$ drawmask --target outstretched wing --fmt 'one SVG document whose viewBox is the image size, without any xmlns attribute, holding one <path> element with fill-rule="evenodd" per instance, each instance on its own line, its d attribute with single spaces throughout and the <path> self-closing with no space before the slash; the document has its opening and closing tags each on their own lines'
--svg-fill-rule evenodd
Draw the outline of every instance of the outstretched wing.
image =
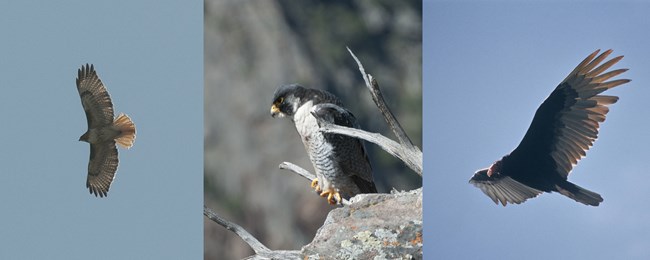
<svg viewBox="0 0 650 260">
<path fill-rule="evenodd" d="M 78 77 L 76 81 L 77 88 L 80 96 L 82 105 L 85 111 L 89 128 L 95 128 L 100 126 L 104 126 L 112 124 L 114 117 L 113 105 L 109 94 L 94 69 L 93 65 L 86 64 L 78 70 Z"/>
<path fill-rule="evenodd" d="M 609 110 L 607 106 L 615 103 L 618 99 L 617 96 L 598 95 L 607 90 L 631 81 L 627 79 L 607 80 L 628 70 L 620 69 L 604 72 L 609 68 L 623 58 L 623 56 L 616 57 L 600 65 L 613 50 L 608 50 L 596 57 L 600 50 L 597 50 L 582 61 L 557 87 L 538 109 L 526 134 L 517 148 L 509 155 L 513 158 L 536 158 L 549 163 L 542 166 L 544 171 L 550 174 L 558 174 L 565 179 L 576 163 L 586 155 L 586 151 L 592 146 L 597 137 L 600 123 L 604 122 Z"/>
<path fill-rule="evenodd" d="M 528 199 L 535 197 L 542 193 L 543 191 L 530 187 L 519 182 L 506 175 L 494 174 L 489 177 L 487 175 L 487 169 L 479 171 L 471 178 L 469 182 L 480 189 L 485 194 L 493 200 L 497 204 L 501 203 L 504 207 L 508 203 L 518 204 L 522 203 Z"/>
<path fill-rule="evenodd" d="M 87 188 L 89 188 L 91 194 L 95 194 L 95 196 L 106 197 L 115 175 L 119 163 L 117 149 L 114 141 L 105 142 L 90 145 L 90 158 L 88 167 Z"/>
<path fill-rule="evenodd" d="M 325 136 L 330 143 L 334 144 L 334 153 L 335 159 L 339 164 L 343 172 L 350 174 L 353 181 L 359 188 L 362 193 L 376 193 L 377 191 L 373 180 L 371 164 L 364 145 L 360 139 L 338 134 L 326 134 Z M 316 117 L 328 122 L 336 125 L 354 128 L 360 128 L 353 114 L 347 110 L 337 105 L 329 103 L 315 105 L 312 109 L 312 114 Z"/>
</svg>

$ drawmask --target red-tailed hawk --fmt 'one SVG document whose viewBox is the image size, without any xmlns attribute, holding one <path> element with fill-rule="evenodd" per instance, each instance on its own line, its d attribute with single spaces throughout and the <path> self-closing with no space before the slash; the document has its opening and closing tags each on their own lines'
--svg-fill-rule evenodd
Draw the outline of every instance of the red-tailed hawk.
<svg viewBox="0 0 650 260">
<path fill-rule="evenodd" d="M 106 196 L 115 175 L 118 165 L 118 155 L 116 143 L 122 147 L 127 149 L 132 146 L 136 136 L 136 132 L 135 125 L 127 115 L 121 113 L 117 118 L 114 118 L 113 105 L 109 94 L 99 78 L 93 66 L 87 64 L 79 69 L 76 84 L 86 116 L 88 125 L 88 130 L 78 140 L 90 143 L 90 158 L 88 166 L 87 188 L 89 188 L 91 194 L 102 197 Z"/>
</svg>

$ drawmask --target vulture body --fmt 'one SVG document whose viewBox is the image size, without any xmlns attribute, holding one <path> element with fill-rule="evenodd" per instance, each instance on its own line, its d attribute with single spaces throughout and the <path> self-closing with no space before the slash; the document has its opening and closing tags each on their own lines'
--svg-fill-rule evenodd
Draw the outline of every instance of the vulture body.
<svg viewBox="0 0 650 260">
<path fill-rule="evenodd" d="M 613 50 L 608 50 L 599 55 L 599 49 L 584 59 L 555 89 L 537 110 L 529 128 L 520 144 L 512 152 L 485 169 L 478 170 L 469 182 L 479 188 L 496 203 L 504 206 L 508 203 L 519 204 L 544 192 L 557 192 L 585 205 L 597 206 L 604 200 L 600 195 L 567 181 L 568 175 L 577 162 L 586 155 L 586 151 L 592 146 L 597 137 L 600 123 L 604 122 L 609 110 L 607 106 L 617 102 L 618 96 L 599 95 L 604 91 L 627 83 L 628 79 L 607 80 L 628 70 L 620 69 L 604 72 L 624 57 L 622 56 L 615 57 L 600 65 Z"/>
</svg>

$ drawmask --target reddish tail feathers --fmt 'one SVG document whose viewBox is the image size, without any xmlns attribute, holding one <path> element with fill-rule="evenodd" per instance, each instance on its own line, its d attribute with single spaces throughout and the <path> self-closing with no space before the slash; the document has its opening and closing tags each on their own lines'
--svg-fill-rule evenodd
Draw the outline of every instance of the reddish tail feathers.
<svg viewBox="0 0 650 260">
<path fill-rule="evenodd" d="M 115 139 L 118 145 L 124 148 L 128 149 L 133 146 L 136 136 L 136 129 L 134 124 L 130 118 L 125 114 L 121 113 L 114 121 L 114 126 L 121 131 L 121 134 Z"/>
</svg>

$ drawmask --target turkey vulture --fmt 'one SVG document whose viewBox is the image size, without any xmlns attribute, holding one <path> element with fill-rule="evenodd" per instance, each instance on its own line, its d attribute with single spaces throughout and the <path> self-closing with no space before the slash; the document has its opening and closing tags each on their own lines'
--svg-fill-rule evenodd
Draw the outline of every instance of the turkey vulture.
<svg viewBox="0 0 650 260">
<path fill-rule="evenodd" d="M 628 70 L 620 69 L 604 72 L 624 57 L 618 56 L 600 65 L 613 50 L 608 50 L 599 55 L 600 50 L 596 50 L 581 62 L 555 89 L 537 110 L 529 128 L 520 144 L 509 154 L 494 163 L 488 168 L 477 171 L 469 182 L 479 188 L 497 204 L 500 202 L 504 207 L 507 203 L 519 204 L 544 192 L 557 192 L 585 205 L 597 206 L 604 200 L 600 195 L 569 182 L 567 178 L 574 165 L 583 157 L 596 140 L 600 123 L 604 122 L 609 110 L 607 106 L 617 102 L 617 96 L 598 95 L 607 90 L 629 82 L 629 79 L 607 80 Z"/>
</svg>

